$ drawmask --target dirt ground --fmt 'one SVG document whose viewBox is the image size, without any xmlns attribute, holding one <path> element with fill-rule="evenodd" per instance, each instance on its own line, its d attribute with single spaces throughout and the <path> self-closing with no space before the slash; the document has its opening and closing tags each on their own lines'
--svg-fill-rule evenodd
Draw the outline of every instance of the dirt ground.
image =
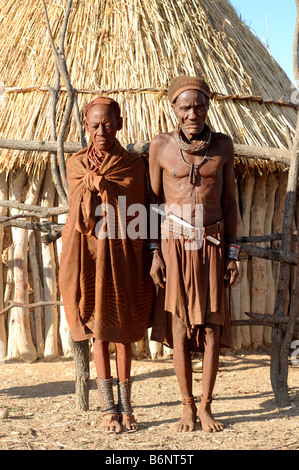
<svg viewBox="0 0 299 470">
<path fill-rule="evenodd" d="M 173 425 L 181 415 L 182 405 L 171 358 L 152 360 L 133 360 L 132 366 L 133 384 L 132 395 L 135 414 L 140 425 L 140 431 L 132 433 L 109 434 L 98 432 L 99 402 L 95 381 L 95 368 L 91 361 L 91 369 L 90 409 L 86 412 L 77 412 L 75 404 L 75 374 L 73 361 L 69 359 L 58 359 L 50 363 L 42 361 L 32 364 L 20 362 L 7 362 L 0 365 L 0 409 L 6 408 L 9 413 L 8 418 L 0 420 L 0 450 L 74 450 L 137 451 L 228 450 L 299 450 L 299 365 L 289 365 L 289 385 L 292 404 L 289 408 L 277 409 L 270 382 L 270 358 L 268 354 L 257 354 L 222 355 L 214 396 L 213 409 L 214 415 L 226 424 L 223 432 L 212 434 L 203 433 L 198 423 L 195 432 L 179 434 L 173 430 Z M 199 396 L 201 392 L 201 372 L 194 372 L 194 395 Z M 115 361 L 112 357 L 112 368 L 115 377 Z M 195 358 L 193 364 L 197 367 L 199 359 Z"/>
</svg>

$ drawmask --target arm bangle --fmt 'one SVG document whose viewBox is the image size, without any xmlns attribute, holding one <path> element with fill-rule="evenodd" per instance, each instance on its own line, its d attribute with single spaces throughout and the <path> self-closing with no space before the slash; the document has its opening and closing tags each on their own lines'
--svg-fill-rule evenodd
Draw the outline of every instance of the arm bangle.
<svg viewBox="0 0 299 470">
<path fill-rule="evenodd" d="M 240 247 L 239 245 L 231 244 L 229 245 L 227 245 L 227 257 L 233 259 L 237 261 L 239 258 L 239 253 Z"/>
</svg>

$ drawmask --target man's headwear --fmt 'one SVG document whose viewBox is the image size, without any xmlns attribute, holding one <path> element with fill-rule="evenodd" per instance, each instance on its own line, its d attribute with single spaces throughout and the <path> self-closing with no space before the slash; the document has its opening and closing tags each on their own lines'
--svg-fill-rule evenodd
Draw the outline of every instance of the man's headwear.
<svg viewBox="0 0 299 470">
<path fill-rule="evenodd" d="M 102 96 L 99 96 L 85 106 L 84 113 L 85 118 L 92 107 L 96 105 L 105 105 L 112 108 L 113 108 L 117 113 L 119 117 L 121 113 L 119 104 L 116 101 L 111 98 L 106 97 Z"/>
<path fill-rule="evenodd" d="M 197 90 L 203 93 L 209 98 L 211 97 L 211 94 L 209 86 L 204 79 L 197 77 L 179 76 L 172 79 L 169 86 L 168 91 L 168 98 L 172 104 L 178 96 L 184 91 L 189 90 Z"/>
</svg>

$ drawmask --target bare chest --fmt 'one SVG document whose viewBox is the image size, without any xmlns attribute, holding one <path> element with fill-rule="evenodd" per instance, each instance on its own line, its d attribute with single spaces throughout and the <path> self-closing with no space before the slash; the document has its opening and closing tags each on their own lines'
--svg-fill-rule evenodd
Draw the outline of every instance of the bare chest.
<svg viewBox="0 0 299 470">
<path fill-rule="evenodd" d="M 203 155 L 191 155 L 184 153 L 179 149 L 171 158 L 167 158 L 164 162 L 163 179 L 170 185 L 172 181 L 174 185 L 189 184 L 195 186 L 213 185 L 222 181 L 223 167 L 223 158 L 208 151 Z"/>
</svg>

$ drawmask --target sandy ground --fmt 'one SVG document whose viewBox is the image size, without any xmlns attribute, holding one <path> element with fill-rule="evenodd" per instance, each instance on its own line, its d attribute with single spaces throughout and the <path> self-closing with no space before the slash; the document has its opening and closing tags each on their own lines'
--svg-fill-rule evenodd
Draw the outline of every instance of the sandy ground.
<svg viewBox="0 0 299 470">
<path fill-rule="evenodd" d="M 49 363 L 42 361 L 32 364 L 20 362 L 9 362 L 0 365 L 0 409 L 7 408 L 9 413 L 8 418 L 0 420 L 0 450 L 101 450 L 108 451 L 125 450 L 133 453 L 139 450 L 176 452 L 186 450 L 194 452 L 202 450 L 299 450 L 299 365 L 289 365 L 289 384 L 292 406 L 278 410 L 273 394 L 270 381 L 270 356 L 264 353 L 258 354 L 221 356 L 220 367 L 214 394 L 213 410 L 215 417 L 225 423 L 224 432 L 207 434 L 202 431 L 198 422 L 195 432 L 189 433 L 178 433 L 173 430 L 173 425 L 181 415 L 182 405 L 171 358 L 152 361 L 148 359 L 140 360 L 133 360 L 132 371 L 134 378 L 132 394 L 135 414 L 140 425 L 140 431 L 132 433 L 108 434 L 98 431 L 99 401 L 95 381 L 91 380 L 90 401 L 90 409 L 86 412 L 77 412 L 75 405 L 74 380 L 75 374 L 73 361 L 69 359 L 58 359 Z M 194 377 L 194 395 L 199 396 L 201 392 L 201 372 L 195 372 Z M 95 378 L 95 368 L 91 361 L 91 379 Z M 112 367 L 115 375 L 115 362 L 112 358 Z M 194 365 L 198 364 L 198 359 L 194 359 Z"/>
</svg>

